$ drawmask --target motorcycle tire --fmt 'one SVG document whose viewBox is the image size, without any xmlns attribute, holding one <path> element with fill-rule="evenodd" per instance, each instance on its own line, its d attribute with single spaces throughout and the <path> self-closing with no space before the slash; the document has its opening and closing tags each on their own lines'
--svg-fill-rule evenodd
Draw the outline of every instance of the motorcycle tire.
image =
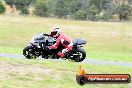
<svg viewBox="0 0 132 88">
<path fill-rule="evenodd" d="M 32 47 L 28 46 L 23 49 L 23 54 L 26 58 L 30 59 L 34 59 L 38 57 L 39 57 L 39 55 L 35 53 L 34 49 Z"/>
<path fill-rule="evenodd" d="M 78 48 L 76 51 L 77 54 L 81 54 L 80 57 L 76 58 L 74 58 L 75 63 L 76 62 L 80 62 L 83 61 L 86 57 L 86 53 L 84 49 L 82 48 Z"/>
</svg>

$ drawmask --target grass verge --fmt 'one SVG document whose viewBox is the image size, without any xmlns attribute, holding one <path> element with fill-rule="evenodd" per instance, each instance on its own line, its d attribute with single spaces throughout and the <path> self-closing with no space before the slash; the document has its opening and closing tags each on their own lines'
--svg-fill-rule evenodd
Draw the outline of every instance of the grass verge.
<svg viewBox="0 0 132 88">
<path fill-rule="evenodd" d="M 34 60 L 18 59 L 0 58 L 0 87 L 3 88 L 17 88 L 15 87 L 24 88 L 130 88 L 132 87 L 132 83 L 126 84 L 87 84 L 83 86 L 81 86 L 76 83 L 75 76 L 76 75 L 78 66 L 81 65 L 85 68 L 86 72 L 92 74 L 111 74 L 109 73 L 116 74 L 128 74 L 132 75 L 132 68 L 127 67 L 123 67 L 106 65 L 98 65 L 88 64 L 76 63 L 68 61 L 60 62 L 52 61 Z"/>
</svg>

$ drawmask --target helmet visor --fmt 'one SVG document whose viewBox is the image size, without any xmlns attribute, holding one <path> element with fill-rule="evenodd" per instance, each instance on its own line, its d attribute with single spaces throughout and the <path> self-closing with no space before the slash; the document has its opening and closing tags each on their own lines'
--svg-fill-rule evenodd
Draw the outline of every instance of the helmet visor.
<svg viewBox="0 0 132 88">
<path fill-rule="evenodd" d="M 53 31 L 52 33 L 51 31 L 51 35 L 56 35 L 57 33 L 57 31 Z"/>
</svg>

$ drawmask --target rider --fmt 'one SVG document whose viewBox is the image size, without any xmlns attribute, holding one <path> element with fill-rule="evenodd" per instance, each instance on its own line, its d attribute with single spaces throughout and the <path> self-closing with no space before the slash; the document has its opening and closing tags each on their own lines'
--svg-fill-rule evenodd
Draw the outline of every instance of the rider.
<svg viewBox="0 0 132 88">
<path fill-rule="evenodd" d="M 57 49 L 57 48 L 59 45 L 60 43 L 64 48 L 64 50 L 63 48 L 61 52 L 60 50 L 57 54 L 60 58 L 63 58 L 66 52 L 68 52 L 72 50 L 72 48 L 73 44 L 71 39 L 66 35 L 62 33 L 59 27 L 54 27 L 51 31 L 51 32 L 50 36 L 54 38 L 56 38 L 56 43 L 48 48 L 53 49 Z"/>
</svg>

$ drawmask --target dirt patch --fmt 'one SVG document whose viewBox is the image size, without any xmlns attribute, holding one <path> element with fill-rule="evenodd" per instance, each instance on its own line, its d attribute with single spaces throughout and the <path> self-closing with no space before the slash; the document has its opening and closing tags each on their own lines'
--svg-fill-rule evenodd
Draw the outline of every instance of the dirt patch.
<svg viewBox="0 0 132 88">
<path fill-rule="evenodd" d="M 36 76 L 34 77 L 38 77 L 35 79 L 40 80 L 42 80 L 40 79 L 42 78 L 37 75 L 40 74 L 46 75 L 52 77 L 57 80 L 59 80 L 63 74 L 62 75 L 61 71 L 55 69 L 44 67 L 34 65 L 30 65 L 24 64 L 26 65 L 22 64 L 16 64 L 18 63 L 13 64 L 5 61 L 0 61 L 0 80 L 5 80 L 10 78 L 10 74 L 9 76 L 10 73 L 14 73 L 20 76 L 22 76 L 26 74 L 30 73 L 34 75 Z"/>
<path fill-rule="evenodd" d="M 17 72 L 17 73 L 22 75 L 23 74 L 28 73 L 26 72 L 37 73 L 41 73 L 48 74 L 53 71 L 51 70 L 53 69 L 43 68 L 38 66 L 30 65 L 26 65 L 16 64 L 12 64 L 4 61 L 0 61 L 0 70 L 1 68 L 0 73 L 13 72 Z"/>
<path fill-rule="evenodd" d="M 63 79 L 61 78 L 65 75 L 63 74 L 67 74 L 71 73 L 74 77 L 75 76 L 75 72 L 63 70 L 54 68 L 35 65 L 25 64 L 14 63 L 10 63 L 5 61 L 0 61 L 0 81 L 3 80 L 7 80 L 11 79 L 16 76 L 26 76 L 27 74 L 30 75 L 30 74 L 33 75 L 35 81 L 36 80 L 43 80 L 43 77 L 46 76 L 51 77 L 56 80 L 58 80 Z"/>
</svg>

